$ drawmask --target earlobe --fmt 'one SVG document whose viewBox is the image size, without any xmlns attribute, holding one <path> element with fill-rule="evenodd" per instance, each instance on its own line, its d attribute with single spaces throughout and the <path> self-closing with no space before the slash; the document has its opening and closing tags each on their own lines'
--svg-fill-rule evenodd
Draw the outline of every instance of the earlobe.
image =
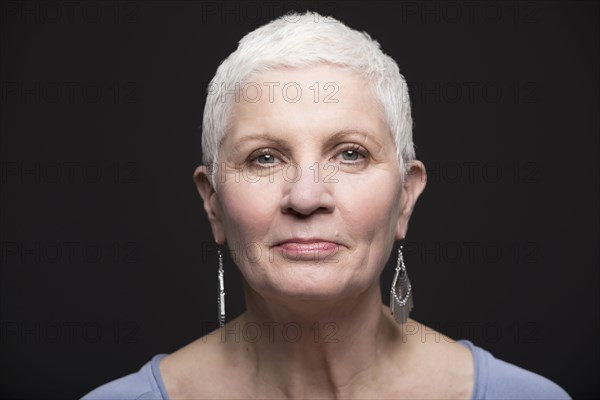
<svg viewBox="0 0 600 400">
<path fill-rule="evenodd" d="M 194 175 L 193 177 L 198 191 L 203 201 L 204 209 L 207 214 L 216 243 L 220 244 L 224 244 L 226 241 L 225 233 L 223 227 L 220 203 L 216 192 L 211 182 L 210 176 L 208 169 L 205 165 L 201 165 L 194 170 Z"/>
<path fill-rule="evenodd" d="M 416 202 L 418 198 L 426 186 L 427 176 L 426 170 L 424 165 L 421 161 L 415 160 L 407 164 L 407 168 L 408 170 L 403 185 L 401 197 L 401 209 L 396 228 L 396 240 L 403 240 L 406 236 L 409 221 Z"/>
</svg>

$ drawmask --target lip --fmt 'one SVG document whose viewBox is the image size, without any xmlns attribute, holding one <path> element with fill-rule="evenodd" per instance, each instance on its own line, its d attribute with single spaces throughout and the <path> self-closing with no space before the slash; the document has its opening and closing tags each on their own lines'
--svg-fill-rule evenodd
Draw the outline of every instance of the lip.
<svg viewBox="0 0 600 400">
<path fill-rule="evenodd" d="M 306 244 L 325 243 L 329 243 L 337 245 L 339 245 L 340 244 L 326 239 L 318 238 L 292 238 L 277 243 L 276 246 L 280 246 L 284 244 Z"/>
<path fill-rule="evenodd" d="M 314 261 L 323 259 L 336 253 L 341 244 L 320 238 L 293 238 L 278 243 L 274 247 L 280 250 L 286 259 L 301 260 L 310 260 Z"/>
</svg>

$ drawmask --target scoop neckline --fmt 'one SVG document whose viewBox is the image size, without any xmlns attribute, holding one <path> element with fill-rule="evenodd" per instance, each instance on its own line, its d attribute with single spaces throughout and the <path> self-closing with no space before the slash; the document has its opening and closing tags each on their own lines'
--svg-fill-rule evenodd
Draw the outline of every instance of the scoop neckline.
<svg viewBox="0 0 600 400">
<path fill-rule="evenodd" d="M 470 350 L 473 359 L 474 371 L 474 380 L 470 399 L 474 400 L 479 398 L 480 380 L 480 374 L 478 357 L 476 355 L 477 348 L 471 341 L 464 339 L 456 341 Z M 162 376 L 160 369 L 160 361 L 168 355 L 167 353 L 161 353 L 154 356 L 151 362 L 152 373 L 162 397 L 165 400 L 169 400 L 169 398 Z"/>
</svg>

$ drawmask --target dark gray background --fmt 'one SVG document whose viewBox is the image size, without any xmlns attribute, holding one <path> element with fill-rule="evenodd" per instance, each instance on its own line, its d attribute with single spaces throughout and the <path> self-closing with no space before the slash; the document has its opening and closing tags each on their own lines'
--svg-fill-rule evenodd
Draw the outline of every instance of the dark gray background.
<svg viewBox="0 0 600 400">
<path fill-rule="evenodd" d="M 596 397 L 600 392 L 593 370 L 599 368 L 598 227 L 598 4 L 594 2 L 372 2 L 284 3 L 2 2 L 1 15 L 1 89 L 0 390 L 3 398 L 76 398 L 103 383 L 137 370 L 155 354 L 172 352 L 195 339 L 216 322 L 216 258 L 210 229 L 191 177 L 200 160 L 200 127 L 207 85 L 220 61 L 235 49 L 242 35 L 291 9 L 321 11 L 373 36 L 398 63 L 412 93 L 417 155 L 428 167 L 430 181 L 413 214 L 404 255 L 415 291 L 414 318 L 457 339 L 469 339 L 503 359 L 539 373 L 561 384 L 573 397 Z M 240 276 L 228 257 L 226 263 L 228 318 L 244 310 Z M 394 259 L 382 277 L 384 293 L 389 289 Z"/>
</svg>

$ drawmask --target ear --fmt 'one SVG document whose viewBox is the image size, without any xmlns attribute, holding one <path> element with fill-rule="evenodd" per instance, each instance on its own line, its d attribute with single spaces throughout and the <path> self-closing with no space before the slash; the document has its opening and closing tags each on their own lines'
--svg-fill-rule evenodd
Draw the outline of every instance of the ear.
<svg viewBox="0 0 600 400">
<path fill-rule="evenodd" d="M 403 185 L 401 197 L 401 209 L 396 228 L 396 240 L 403 240 L 406 236 L 408 224 L 410 218 L 416 202 L 426 185 L 427 177 L 425 166 L 421 161 L 415 160 L 405 165 L 408 169 Z"/>
<path fill-rule="evenodd" d="M 210 180 L 210 174 L 206 165 L 200 165 L 194 172 L 194 180 L 198 191 L 203 201 L 204 207 L 211 225 L 213 235 L 217 244 L 224 244 L 226 241 L 225 231 L 222 219 L 222 208 L 216 192 Z"/>
</svg>

